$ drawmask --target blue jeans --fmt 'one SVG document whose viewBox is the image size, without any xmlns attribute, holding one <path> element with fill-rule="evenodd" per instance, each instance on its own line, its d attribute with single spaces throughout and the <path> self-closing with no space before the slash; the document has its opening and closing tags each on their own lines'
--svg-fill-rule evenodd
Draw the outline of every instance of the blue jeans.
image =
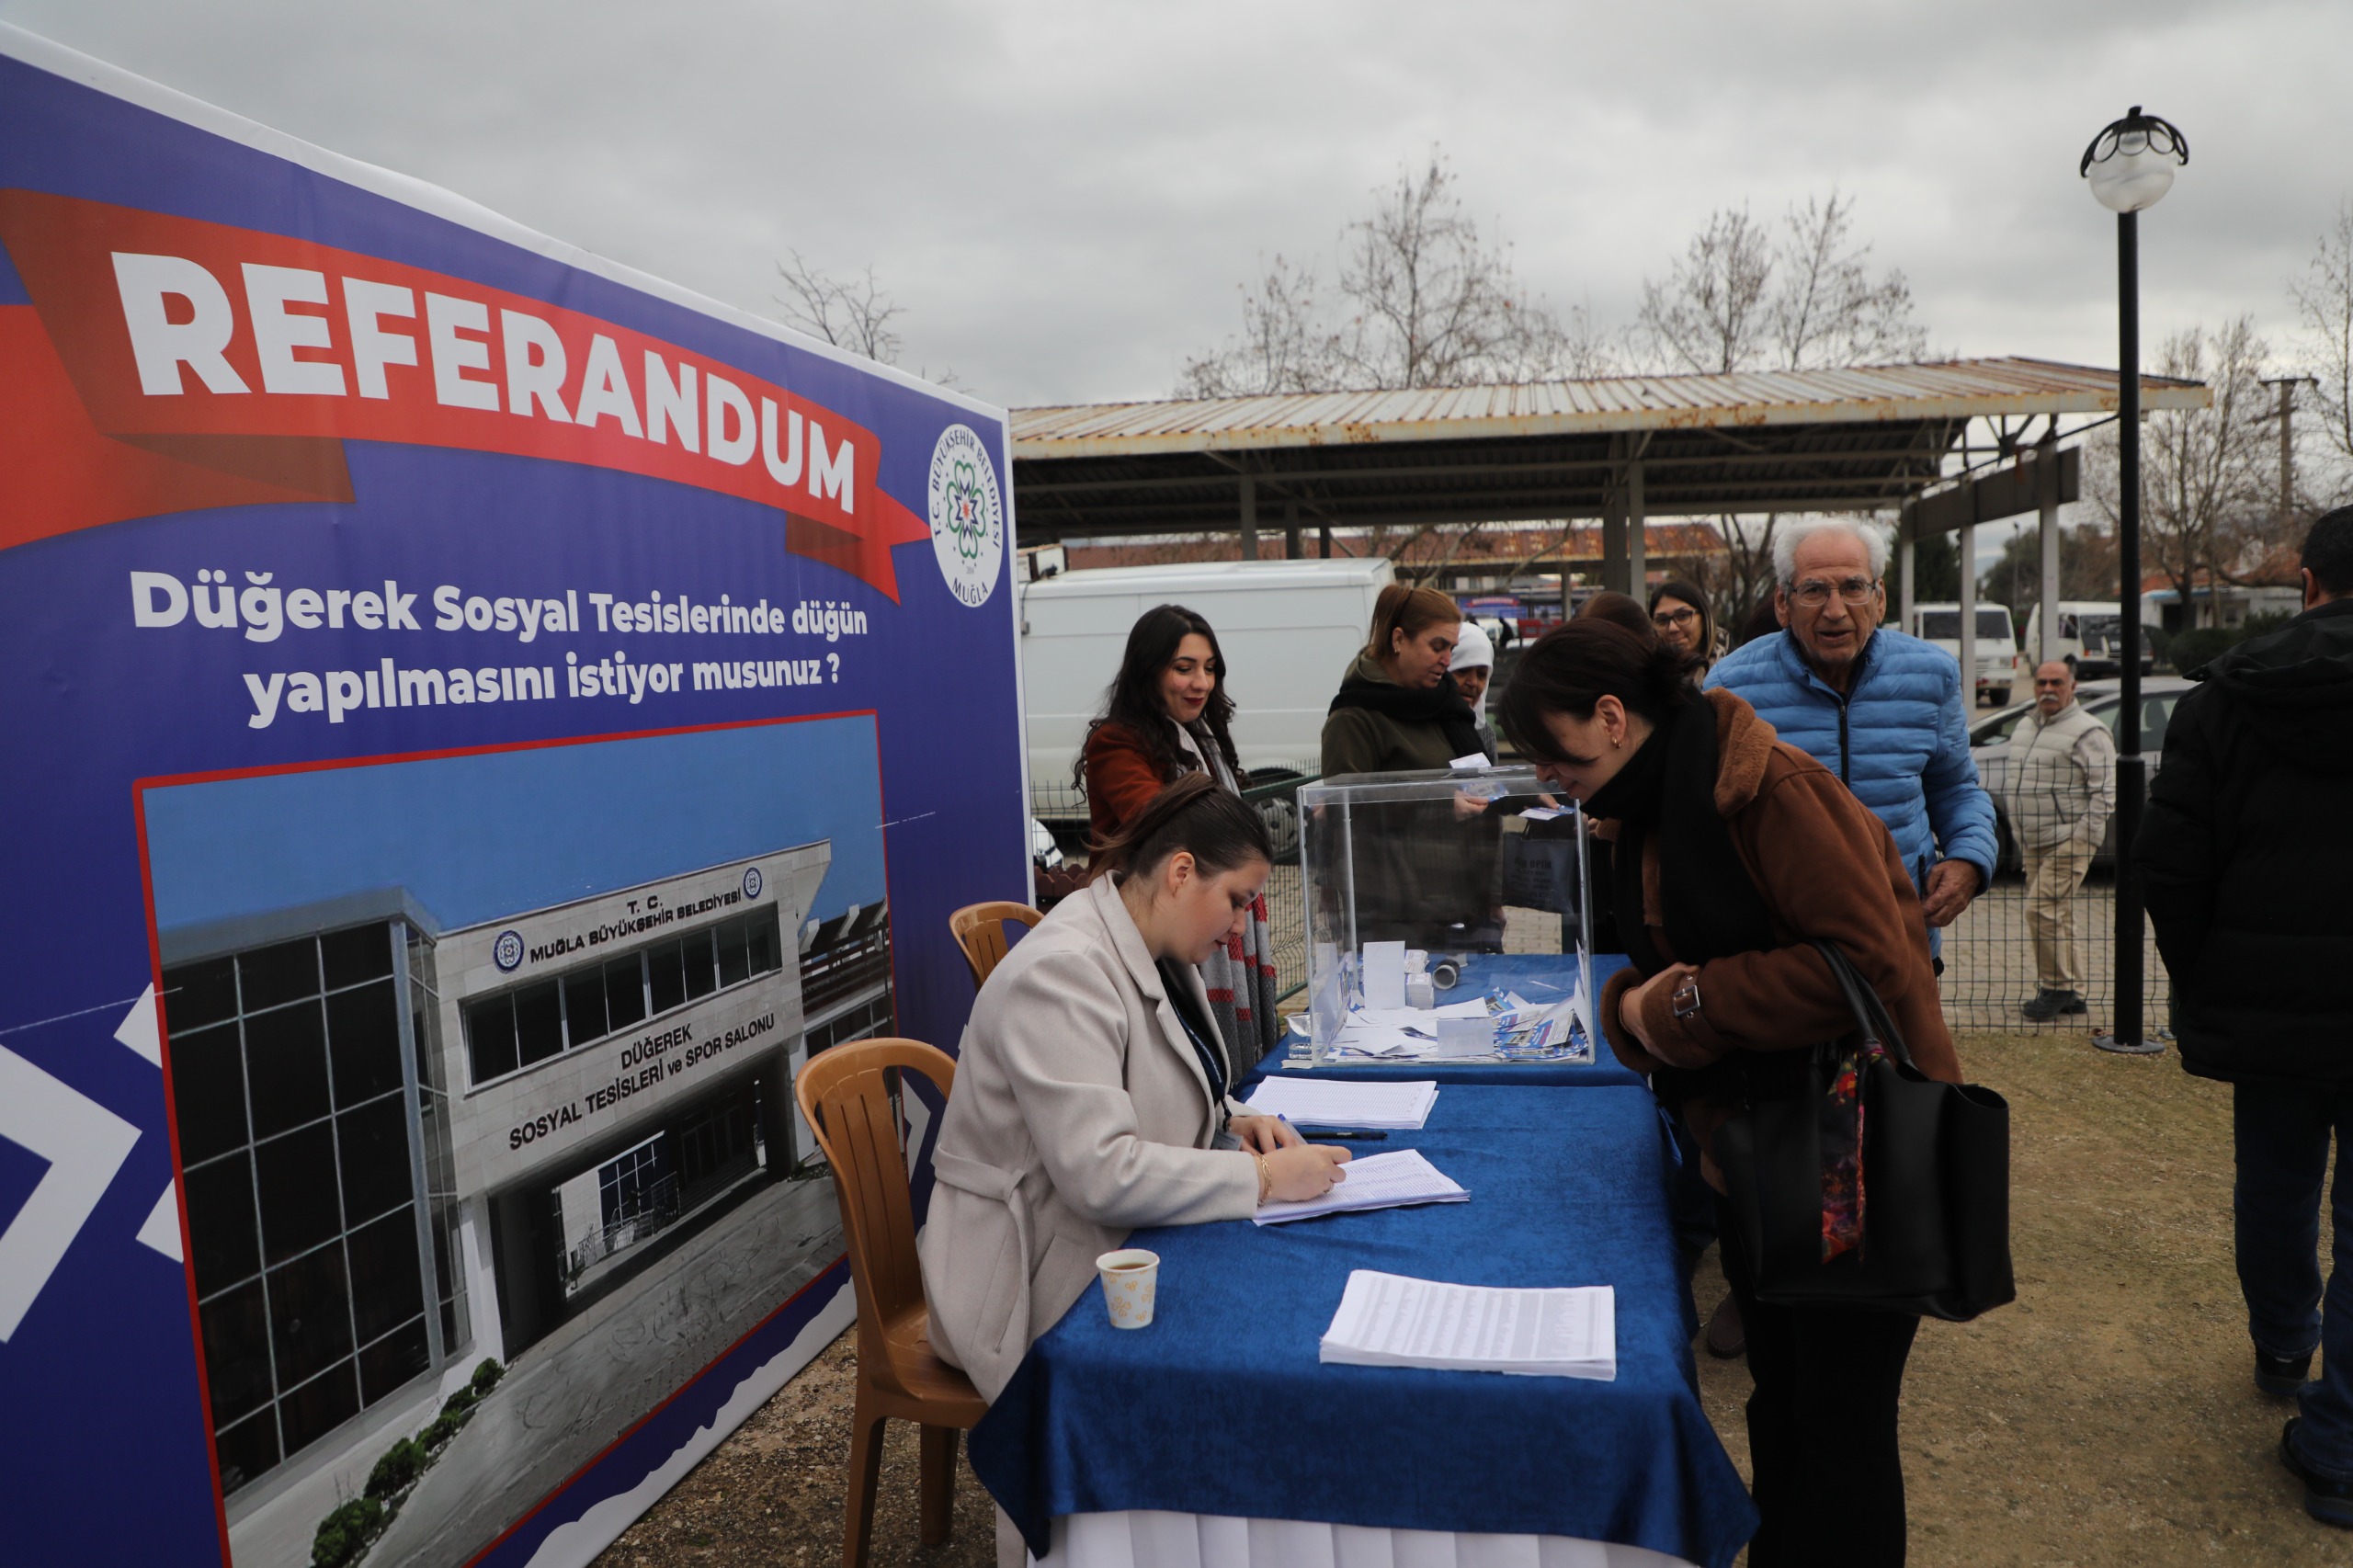
<svg viewBox="0 0 2353 1568">
<path fill-rule="evenodd" d="M 2236 1170 L 2234 1207 L 2236 1262 L 2255 1346 L 2268 1355 L 2293 1358 L 2318 1346 L 2322 1361 L 2320 1380 L 2306 1384 L 2298 1400 L 2304 1420 L 2298 1432 L 2300 1454 L 2317 1468 L 2353 1475 L 2353 1161 L 2347 1150 L 2353 1133 L 2353 1091 L 2310 1085 L 2240 1083 L 2234 1085 L 2234 1116 Z M 2333 1135 L 2341 1155 L 2331 1198 L 2332 1246 L 2330 1273 L 2325 1287 L 2317 1261 L 2320 1197 Z"/>
</svg>

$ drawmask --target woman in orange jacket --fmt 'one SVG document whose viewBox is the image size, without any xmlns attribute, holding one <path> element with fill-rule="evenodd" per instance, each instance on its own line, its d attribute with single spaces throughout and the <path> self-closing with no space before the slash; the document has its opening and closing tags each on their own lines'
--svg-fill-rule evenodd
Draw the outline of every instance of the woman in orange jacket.
<svg viewBox="0 0 2353 1568">
<path fill-rule="evenodd" d="M 1234 705 L 1223 687 L 1224 665 L 1213 629 L 1204 618 L 1177 605 L 1162 605 L 1148 611 L 1134 624 L 1103 713 L 1091 725 L 1078 765 L 1096 842 L 1109 843 L 1167 785 L 1188 772 L 1205 768 L 1222 789 L 1240 793 L 1240 770 L 1229 727 Z M 1255 900 L 1243 929 L 1199 966 L 1234 1075 L 1247 1071 L 1273 1049 L 1280 1030 L 1276 1006 L 1276 976 L 1267 908 L 1262 895 Z"/>
</svg>

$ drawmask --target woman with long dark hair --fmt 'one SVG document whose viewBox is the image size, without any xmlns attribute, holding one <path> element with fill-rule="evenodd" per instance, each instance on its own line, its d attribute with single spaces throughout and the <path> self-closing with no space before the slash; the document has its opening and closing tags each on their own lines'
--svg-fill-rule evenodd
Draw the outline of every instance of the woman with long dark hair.
<svg viewBox="0 0 2353 1568">
<path fill-rule="evenodd" d="M 1835 940 L 1888 1006 L 1916 1064 L 1933 1078 L 1959 1082 L 1958 1062 L 1940 1010 L 1919 900 L 1884 825 L 1816 761 L 1782 743 L 1739 697 L 1693 687 L 1696 661 L 1677 645 L 1582 619 L 1552 631 L 1526 653 L 1504 698 L 1499 723 L 1552 787 L 1618 829 L 1611 885 L 1596 891 L 1611 902 L 1632 964 L 1606 987 L 1597 1012 L 1613 1051 L 1684 1118 L 1702 1154 L 1701 1173 L 1719 1195 L 1725 1187 L 1710 1152 L 1716 1131 L 1744 1104 L 1808 1093 L 1811 1047 L 1853 1029 L 1845 997 L 1813 940 Z M 1901 1381 L 1917 1318 L 1887 1312 L 1760 1304 L 1731 1217 L 1720 1225 L 1725 1272 L 1745 1322 L 1755 1391 L 1746 1408 L 1760 1528 L 1748 1551 L 1753 1568 L 1881 1568 L 1904 1560 L 1905 1517 L 1896 1424 Z M 1825 1244 L 1859 1235 L 1860 1212 L 1824 1213 Z"/>
<path fill-rule="evenodd" d="M 1229 725 L 1235 706 L 1224 687 L 1224 662 L 1212 627 L 1203 617 L 1179 605 L 1163 605 L 1147 611 L 1133 626 L 1103 712 L 1091 725 L 1076 767 L 1087 797 L 1092 835 L 1097 843 L 1112 842 L 1165 787 L 1191 772 L 1205 771 L 1219 787 L 1238 797 L 1243 783 Z M 1280 1033 L 1269 916 L 1261 895 L 1236 933 L 1202 960 L 1201 971 L 1218 1033 L 1236 1074 L 1251 1068 L 1273 1048 Z"/>
</svg>

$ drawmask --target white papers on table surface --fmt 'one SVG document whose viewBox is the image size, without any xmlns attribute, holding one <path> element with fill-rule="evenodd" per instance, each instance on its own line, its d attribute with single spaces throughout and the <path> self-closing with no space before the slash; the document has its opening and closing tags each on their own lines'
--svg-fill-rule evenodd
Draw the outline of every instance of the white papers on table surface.
<svg viewBox="0 0 2353 1568">
<path fill-rule="evenodd" d="M 1351 1271 L 1338 1311 L 1320 1344 L 1319 1361 L 1370 1366 L 1404 1366 L 1615 1381 L 1614 1290 L 1608 1286 L 1512 1289 L 1447 1284 L 1368 1270 Z"/>
<path fill-rule="evenodd" d="M 1402 941 L 1363 943 L 1361 953 L 1363 993 L 1368 1006 L 1386 1009 L 1404 1009 L 1404 960 L 1405 944 Z"/>
<path fill-rule="evenodd" d="M 1356 1159 L 1344 1165 L 1345 1176 L 1318 1199 L 1261 1204 L 1254 1218 L 1260 1226 L 1341 1212 L 1432 1203 L 1468 1201 L 1469 1192 L 1432 1166 L 1418 1151 L 1409 1149 Z"/>
<path fill-rule="evenodd" d="M 1421 1130 L 1438 1093 L 1436 1081 L 1388 1082 L 1269 1079 L 1261 1083 L 1246 1102 L 1253 1110 L 1283 1117 L 1299 1125 L 1407 1131 Z"/>
</svg>

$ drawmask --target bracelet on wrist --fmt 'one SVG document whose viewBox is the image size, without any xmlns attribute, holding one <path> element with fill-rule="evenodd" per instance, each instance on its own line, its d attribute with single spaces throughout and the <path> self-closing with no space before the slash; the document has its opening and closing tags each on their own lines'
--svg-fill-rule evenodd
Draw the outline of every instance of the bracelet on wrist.
<svg viewBox="0 0 2353 1568">
<path fill-rule="evenodd" d="M 1272 1177 L 1267 1156 L 1263 1153 L 1252 1151 L 1256 1164 L 1259 1189 L 1257 1201 L 1263 1205 L 1272 1195 Z"/>
</svg>

